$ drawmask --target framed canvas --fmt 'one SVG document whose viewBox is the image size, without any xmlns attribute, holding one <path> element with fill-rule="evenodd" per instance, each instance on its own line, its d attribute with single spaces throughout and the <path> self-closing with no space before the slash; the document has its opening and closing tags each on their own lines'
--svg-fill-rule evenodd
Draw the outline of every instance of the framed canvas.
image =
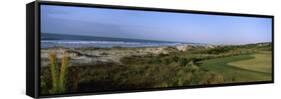
<svg viewBox="0 0 281 99">
<path fill-rule="evenodd" d="M 77 3 L 45 1 L 38 1 L 27 4 L 27 63 L 27 84 L 27 95 L 37 98 L 64 96 L 82 95 L 148 91 L 193 88 L 244 85 L 274 83 L 274 16 L 270 15 L 244 14 L 237 13 L 215 12 L 196 11 L 175 9 L 153 8 L 108 5 Z"/>
</svg>

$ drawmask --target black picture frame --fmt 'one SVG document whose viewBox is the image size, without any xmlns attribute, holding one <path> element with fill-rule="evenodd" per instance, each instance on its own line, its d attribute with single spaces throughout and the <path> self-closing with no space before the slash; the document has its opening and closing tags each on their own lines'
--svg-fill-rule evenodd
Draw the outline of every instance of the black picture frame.
<svg viewBox="0 0 281 99">
<path fill-rule="evenodd" d="M 67 96 L 91 95 L 103 94 L 122 93 L 135 92 L 152 91 L 169 90 L 180 89 L 203 88 L 215 87 L 228 86 L 247 85 L 258 84 L 263 84 L 274 83 L 274 16 L 272 15 L 245 14 L 239 13 L 216 12 L 202 11 L 186 10 L 172 9 L 156 8 L 140 7 L 127 6 L 105 5 L 97 4 L 77 3 L 65 2 L 43 1 L 35 1 L 26 5 L 26 16 L 27 14 L 26 21 L 26 45 L 27 43 L 26 51 L 27 55 L 26 56 L 26 95 L 36 98 L 43 98 Z M 118 9 L 135 10 L 148 11 L 165 12 L 182 13 L 186 13 L 203 14 L 210 15 L 233 16 L 253 17 L 266 18 L 272 18 L 272 81 L 263 81 L 249 82 L 237 83 L 219 84 L 205 85 L 183 86 L 179 87 L 159 88 L 150 88 L 134 90 L 129 90 L 107 91 L 102 92 L 70 93 L 62 94 L 48 95 L 45 96 L 40 94 L 40 42 L 40 5 L 52 5 L 69 6 L 86 7 L 95 8 Z"/>
</svg>

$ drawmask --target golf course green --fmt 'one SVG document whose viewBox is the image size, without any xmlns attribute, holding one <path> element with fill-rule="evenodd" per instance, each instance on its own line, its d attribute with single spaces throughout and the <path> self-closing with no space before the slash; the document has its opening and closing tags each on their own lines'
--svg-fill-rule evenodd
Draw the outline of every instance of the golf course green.
<svg viewBox="0 0 281 99">
<path fill-rule="evenodd" d="M 272 54 L 266 53 L 262 54 L 251 54 L 234 56 L 219 58 L 202 61 L 200 66 L 205 69 L 211 71 L 221 74 L 224 76 L 226 83 L 228 82 L 230 83 L 237 82 L 241 82 L 258 81 L 271 80 L 271 57 L 263 57 L 265 56 L 269 56 Z"/>
</svg>

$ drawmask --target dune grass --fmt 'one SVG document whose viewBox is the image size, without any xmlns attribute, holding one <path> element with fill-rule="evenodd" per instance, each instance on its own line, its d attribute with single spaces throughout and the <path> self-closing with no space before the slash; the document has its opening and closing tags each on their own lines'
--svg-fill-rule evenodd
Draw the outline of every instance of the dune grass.
<svg viewBox="0 0 281 99">
<path fill-rule="evenodd" d="M 59 66 L 57 62 L 57 58 L 56 53 L 55 51 L 51 51 L 49 54 L 50 66 L 51 77 L 52 83 L 52 89 L 48 92 L 51 93 L 64 93 L 66 91 L 65 87 L 66 81 L 65 83 L 66 78 L 67 68 L 69 62 L 69 58 L 67 54 L 64 51 L 63 54 L 61 61 L 61 65 Z"/>
</svg>

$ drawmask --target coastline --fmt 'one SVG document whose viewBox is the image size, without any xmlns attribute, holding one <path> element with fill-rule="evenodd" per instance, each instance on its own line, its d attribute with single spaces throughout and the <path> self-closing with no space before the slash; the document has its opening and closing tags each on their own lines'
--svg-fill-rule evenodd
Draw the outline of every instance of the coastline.
<svg viewBox="0 0 281 99">
<path fill-rule="evenodd" d="M 197 45 L 197 46 L 185 44 L 182 45 L 170 46 L 149 47 L 136 47 L 128 48 L 122 47 L 102 48 L 95 47 L 81 48 L 66 48 L 62 47 L 44 48 L 41 49 L 41 67 L 45 67 L 49 65 L 50 64 L 48 60 L 48 55 L 51 51 L 55 51 L 57 54 L 59 60 L 62 56 L 62 52 L 66 51 L 71 60 L 71 62 L 68 66 L 85 66 L 94 65 L 98 63 L 111 63 L 122 64 L 119 60 L 125 57 L 136 56 L 155 55 L 164 54 L 168 54 L 172 52 L 177 52 L 186 51 L 189 49 L 196 47 L 204 47 L 202 48 L 208 47 L 212 48 L 214 46 L 201 46 Z"/>
</svg>

